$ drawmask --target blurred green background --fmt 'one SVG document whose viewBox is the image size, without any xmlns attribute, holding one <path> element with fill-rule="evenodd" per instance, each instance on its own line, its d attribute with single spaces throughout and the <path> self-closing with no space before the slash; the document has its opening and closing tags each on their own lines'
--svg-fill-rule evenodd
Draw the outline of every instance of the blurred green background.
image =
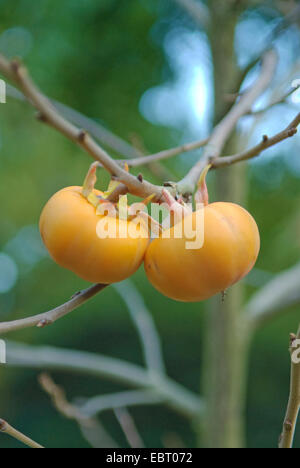
<svg viewBox="0 0 300 468">
<path fill-rule="evenodd" d="M 22 56 L 36 81 L 46 94 L 81 112 L 131 143 L 137 142 L 150 153 L 206 136 L 211 126 L 213 100 L 211 83 L 212 65 L 207 37 L 172 1 L 142 0 L 63 0 L 41 0 L 37 2 L 26 0 L 0 0 L 0 51 L 11 57 Z M 65 186 L 81 184 L 90 162 L 86 154 L 59 134 L 36 121 L 30 106 L 9 98 L 7 104 L 0 107 L 0 186 L 1 212 L 0 247 L 0 321 L 13 320 L 45 311 L 65 302 L 74 292 L 87 286 L 83 281 L 53 263 L 42 246 L 37 227 L 42 208 L 53 193 Z M 247 165 L 248 207 L 258 223 L 262 237 L 262 249 L 256 268 L 246 280 L 248 296 L 278 273 L 297 263 L 300 255 L 300 143 L 297 137 L 266 153 L 259 160 Z M 288 333 L 297 330 L 300 306 L 287 311 L 257 334 L 252 347 L 247 403 L 247 442 L 249 447 L 276 447 L 287 402 L 289 379 Z M 8 339 L 37 345 L 42 344 L 95 352 L 143 364 L 140 345 L 126 307 L 114 289 L 108 289 L 71 315 L 45 330 L 30 329 L 10 335 Z M 180 304 L 163 297 L 148 284 L 142 268 L 133 279 L 150 309 L 160 334 L 169 375 L 195 392 L 199 392 L 204 318 L 204 304 Z M 38 372 L 0 366 L 0 416 L 48 447 L 88 447 L 75 423 L 66 420 L 53 408 L 37 382 Z M 163 407 L 142 407 L 129 410 L 147 447 L 178 446 L 196 446 L 196 434 L 185 420 Z M 266 46 L 271 30 L 279 23 L 281 15 L 274 2 L 260 2 L 260 6 L 247 9 L 241 17 L 236 33 L 236 47 L 239 64 L 244 65 Z M 300 76 L 298 56 L 300 38 L 298 25 L 294 24 L 274 41 L 281 60 L 274 88 L 288 89 L 293 79 Z M 297 103 L 291 101 L 268 112 L 253 129 L 249 118 L 243 121 L 239 130 L 244 134 L 251 130 L 251 137 L 244 145 L 255 143 L 262 133 L 270 134 L 284 128 L 297 112 Z M 65 389 L 70 400 L 79 396 L 86 397 L 121 390 L 120 386 L 105 381 L 53 372 L 53 376 Z M 200 153 L 196 152 L 169 160 L 164 165 L 173 180 L 182 177 Z M 114 415 L 108 411 L 101 416 L 101 421 L 121 446 L 128 446 Z M 0 447 L 21 447 L 15 440 L 0 436 Z M 162 181 L 145 168 L 142 173 L 156 184 Z M 271 95 L 267 94 L 259 101 L 262 106 Z M 296 446 L 300 448 L 300 429 L 297 435 Z M 109 179 L 104 172 L 102 186 Z M 210 180 L 214 200 L 213 175 Z"/>
</svg>

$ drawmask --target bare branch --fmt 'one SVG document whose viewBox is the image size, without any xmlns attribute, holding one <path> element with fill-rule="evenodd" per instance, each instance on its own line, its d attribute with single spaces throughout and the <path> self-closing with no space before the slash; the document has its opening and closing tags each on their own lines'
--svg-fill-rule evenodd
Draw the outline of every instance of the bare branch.
<svg viewBox="0 0 300 468">
<path fill-rule="evenodd" d="M 272 101 L 265 107 L 259 110 L 249 112 L 249 115 L 255 116 L 259 116 L 263 114 L 277 105 L 286 103 L 288 98 L 300 88 L 300 85 L 296 85 L 298 86 L 293 87 L 282 96 Z"/>
<path fill-rule="evenodd" d="M 255 294 L 252 297 L 246 306 L 244 315 L 248 323 L 252 329 L 256 329 L 279 314 L 284 308 L 300 303 L 300 264 L 298 264 L 290 269 L 279 274 Z"/>
<path fill-rule="evenodd" d="M 78 407 L 69 403 L 66 398 L 65 392 L 62 387 L 55 384 L 55 383 L 49 375 L 44 373 L 39 376 L 39 382 L 42 388 L 50 397 L 54 406 L 65 418 L 76 421 L 84 437 L 93 448 L 117 448 L 118 446 L 116 442 L 111 437 L 97 419 L 88 416 Z"/>
<path fill-rule="evenodd" d="M 71 300 L 60 306 L 54 309 L 47 312 L 23 319 L 8 322 L 4 322 L 0 323 L 0 335 L 10 332 L 15 331 L 26 328 L 38 326 L 36 327 L 41 328 L 52 324 L 59 319 L 70 313 L 76 309 L 101 291 L 109 285 L 97 284 L 83 291 L 76 293 L 71 299 Z"/>
<path fill-rule="evenodd" d="M 81 412 L 89 417 L 93 417 L 105 411 L 118 408 L 129 407 L 133 406 L 154 405 L 164 403 L 165 400 L 155 392 L 150 390 L 134 390 L 132 391 L 122 392 L 106 395 L 102 395 L 90 398 L 79 408 Z"/>
<path fill-rule="evenodd" d="M 287 410 L 283 426 L 283 431 L 280 438 L 279 443 L 279 448 L 286 448 L 284 449 L 292 448 L 295 434 L 297 421 L 300 407 L 300 360 L 298 356 L 300 349 L 300 327 L 297 335 L 292 334 L 290 338 L 291 338 L 291 346 L 290 350 L 291 354 L 291 377 L 290 392 Z"/>
<path fill-rule="evenodd" d="M 211 160 L 212 167 L 215 168 L 226 167 L 242 161 L 252 159 L 258 156 L 265 150 L 289 138 L 294 136 L 297 132 L 297 128 L 300 123 L 300 112 L 293 121 L 289 125 L 286 129 L 270 138 L 266 135 L 263 136 L 261 143 L 250 149 L 246 151 L 230 156 L 219 157 Z"/>
<path fill-rule="evenodd" d="M 207 26 L 209 22 L 209 13 L 208 9 L 201 1 L 193 0 L 175 0 L 175 1 L 179 6 L 183 8 L 199 27 L 207 27 Z"/>
<path fill-rule="evenodd" d="M 190 152 L 194 150 L 198 149 L 204 146 L 208 143 L 209 139 L 208 138 L 195 142 L 189 143 L 170 149 L 166 150 L 150 155 L 128 160 L 126 161 L 130 167 L 136 167 L 150 164 L 154 162 L 163 160 L 168 159 L 183 153 Z M 120 160 L 123 162 L 125 160 Z"/>
<path fill-rule="evenodd" d="M 13 366 L 38 369 L 69 372 L 101 378 L 104 378 L 137 388 L 151 390 L 161 397 L 169 407 L 188 418 L 194 418 L 204 411 L 204 404 L 199 397 L 167 377 L 161 376 L 155 376 L 155 378 L 144 369 L 136 365 L 120 360 L 100 355 L 96 355 L 92 353 L 61 349 L 50 347 L 35 347 L 9 342 L 7 344 L 7 359 L 8 365 Z"/>
<path fill-rule="evenodd" d="M 144 300 L 132 282 L 130 280 L 113 286 L 118 292 L 127 306 L 133 321 L 139 333 L 144 353 L 146 364 L 150 371 L 156 372 L 161 374 L 165 372 L 165 368 L 163 360 L 161 347 L 160 338 L 156 329 L 154 321 L 151 314 L 145 304 Z"/>
<path fill-rule="evenodd" d="M 253 86 L 245 92 L 223 120 L 214 130 L 210 138 L 191 143 L 144 157 L 139 157 L 128 161 L 133 168 L 139 165 L 148 164 L 199 148 L 207 144 L 203 156 L 185 177 L 176 185 L 179 193 L 192 193 L 203 168 L 212 160 L 214 168 L 226 166 L 257 156 L 263 150 L 291 136 L 296 132 L 296 128 L 299 123 L 298 118 L 284 131 L 272 138 L 264 137 L 263 141 L 253 149 L 237 155 L 220 158 L 221 151 L 239 119 L 241 117 L 251 111 L 252 105 L 268 86 L 273 76 L 277 61 L 277 56 L 274 51 L 268 51 L 264 56 L 260 75 Z M 118 197 L 119 193 L 124 193 L 128 192 L 143 197 L 155 194 L 158 201 L 162 198 L 162 187 L 156 186 L 125 171 L 120 165 L 118 161 L 112 159 L 91 137 L 86 131 L 80 130 L 61 116 L 51 102 L 37 88 L 28 75 L 26 69 L 16 62 L 9 63 L 4 57 L 0 55 L 0 71 L 10 79 L 14 81 L 26 97 L 39 111 L 41 120 L 53 127 L 78 144 L 103 166 L 116 179 L 123 183 L 114 196 Z M 175 185 L 170 190 L 175 191 Z"/>
<path fill-rule="evenodd" d="M 132 417 L 129 412 L 126 408 L 118 408 L 114 410 L 116 418 L 118 421 L 131 448 L 145 448 L 145 446 L 138 431 L 135 423 Z"/>
<path fill-rule="evenodd" d="M 99 146 L 96 142 L 85 130 L 81 130 L 61 116 L 56 109 L 46 97 L 39 90 L 29 76 L 27 71 L 23 65 L 16 61 L 10 62 L 0 55 L 0 72 L 10 79 L 11 79 L 38 111 L 40 120 L 54 128 L 81 147 L 97 161 L 99 161 L 108 172 L 117 180 L 125 184 L 131 193 L 141 197 L 146 197 L 155 194 L 159 200 L 161 197 L 161 187 L 156 186 L 146 181 L 140 182 L 134 175 L 130 174 L 121 167 L 118 162 L 112 159 L 104 149 Z"/>
<path fill-rule="evenodd" d="M 208 163 L 212 159 L 219 157 L 226 142 L 240 118 L 249 112 L 257 99 L 268 87 L 275 73 L 277 62 L 277 53 L 270 49 L 263 57 L 261 72 L 258 78 L 255 82 L 253 86 L 248 89 L 241 97 L 239 101 L 235 104 L 224 118 L 214 129 L 207 145 L 205 149 L 203 157 L 199 161 L 184 178 L 177 184 L 178 192 L 186 194 L 193 193 L 195 187 L 199 179 L 201 173 L 203 169 Z"/>
<path fill-rule="evenodd" d="M 39 449 L 43 449 L 44 447 L 34 441 L 15 429 L 11 426 L 5 421 L 1 419 L 0 420 L 0 432 L 2 432 L 12 437 L 21 442 L 25 445 L 31 448 Z"/>
</svg>

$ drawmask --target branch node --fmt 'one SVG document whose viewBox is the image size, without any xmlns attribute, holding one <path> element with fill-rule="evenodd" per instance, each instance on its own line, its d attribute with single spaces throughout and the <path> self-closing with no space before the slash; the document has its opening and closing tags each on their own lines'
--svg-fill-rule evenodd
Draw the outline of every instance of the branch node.
<svg viewBox="0 0 300 468">
<path fill-rule="evenodd" d="M 19 77 L 22 64 L 16 59 L 15 59 L 10 62 L 10 66 L 13 73 L 18 77 Z"/>
<path fill-rule="evenodd" d="M 0 419 L 0 430 L 1 432 L 5 432 L 7 427 L 7 425 L 6 421 L 5 421 L 2 419 Z"/>
<path fill-rule="evenodd" d="M 37 112 L 36 115 L 36 119 L 41 122 L 46 123 L 47 121 L 47 117 L 41 112 Z"/>
<path fill-rule="evenodd" d="M 80 294 L 81 296 L 82 291 L 78 291 L 71 296 L 71 300 L 79 296 Z"/>
<path fill-rule="evenodd" d="M 80 143 L 84 143 L 86 138 L 88 134 L 86 130 L 82 129 L 81 129 L 78 134 L 78 140 Z"/>
<path fill-rule="evenodd" d="M 53 321 L 48 319 L 44 319 L 42 320 L 37 324 L 37 328 L 45 328 L 47 326 L 52 324 L 53 322 Z"/>
<path fill-rule="evenodd" d="M 296 334 L 292 333 L 290 335 L 290 347 L 292 348 L 294 343 L 297 338 Z"/>
<path fill-rule="evenodd" d="M 143 183 L 143 181 L 144 179 L 142 174 L 140 174 L 142 173 L 138 174 L 137 178 L 139 181 L 139 182 Z"/>
<path fill-rule="evenodd" d="M 292 128 L 288 130 L 288 136 L 290 137 L 294 136 L 297 132 L 297 128 Z"/>
<path fill-rule="evenodd" d="M 266 135 L 263 135 L 262 140 L 263 138 L 263 142 L 267 142 L 269 139 L 270 138 Z"/>
<path fill-rule="evenodd" d="M 291 421 L 287 420 L 284 423 L 284 427 L 286 431 L 291 432 L 293 428 L 293 423 Z"/>
</svg>

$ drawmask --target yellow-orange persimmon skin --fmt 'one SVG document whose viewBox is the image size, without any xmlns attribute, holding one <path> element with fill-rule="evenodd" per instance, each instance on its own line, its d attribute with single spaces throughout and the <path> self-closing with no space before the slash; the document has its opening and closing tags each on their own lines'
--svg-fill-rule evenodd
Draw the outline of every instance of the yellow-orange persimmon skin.
<svg viewBox="0 0 300 468">
<path fill-rule="evenodd" d="M 168 297 L 183 302 L 195 302 L 205 300 L 226 289 L 247 275 L 254 265 L 257 259 L 260 247 L 260 241 L 259 232 L 255 220 L 246 210 L 236 204 L 228 203 L 213 203 L 204 207 L 204 243 L 202 248 L 195 250 L 186 250 L 187 238 L 177 239 L 173 238 L 167 239 L 159 238 L 154 240 L 148 248 L 145 258 L 145 268 L 148 278 L 155 288 Z M 195 212 L 191 216 L 195 216 Z"/>
<path fill-rule="evenodd" d="M 72 271 L 80 277 L 89 282 L 109 284 L 122 281 L 135 273 L 143 261 L 148 242 L 147 233 L 136 239 L 130 237 L 122 238 L 121 237 L 100 239 L 96 233 L 97 224 L 101 218 L 96 212 L 96 208 L 81 195 L 82 187 L 68 187 L 56 193 L 45 206 L 40 219 L 40 230 L 43 241 L 51 256 L 59 265 Z M 129 223 L 130 221 L 116 219 L 118 233 L 119 223 Z M 102 193 L 94 190 L 96 196 Z"/>
</svg>

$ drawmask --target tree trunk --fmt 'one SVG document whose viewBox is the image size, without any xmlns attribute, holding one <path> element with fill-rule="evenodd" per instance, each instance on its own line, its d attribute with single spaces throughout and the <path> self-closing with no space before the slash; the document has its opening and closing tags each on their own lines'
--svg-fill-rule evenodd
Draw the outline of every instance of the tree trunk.
<svg viewBox="0 0 300 468">
<path fill-rule="evenodd" d="M 241 320 L 244 288 L 240 283 L 233 287 L 226 293 L 224 298 L 218 296 L 212 299 L 208 305 L 204 345 L 204 366 L 202 378 L 203 391 L 207 404 L 205 417 L 201 424 L 200 440 L 202 446 L 210 448 L 241 448 L 245 446 L 245 420 L 246 388 L 249 338 Z M 244 186 L 239 187 L 242 176 L 241 166 L 237 165 L 229 170 L 226 175 L 219 170 L 218 185 L 224 195 L 226 189 L 229 189 L 226 198 L 239 202 Z"/>
<path fill-rule="evenodd" d="M 209 448 L 240 448 L 245 446 L 245 425 L 244 416 L 245 410 L 248 346 L 247 334 L 242 325 L 241 316 L 243 301 L 243 288 L 242 284 L 237 284 L 227 292 L 223 299 L 219 296 L 211 300 L 208 305 L 204 344 L 204 366 L 202 378 L 202 388 L 207 404 L 206 413 L 200 424 L 200 445 Z M 232 10 L 231 2 L 221 2 L 217 0 L 211 0 L 210 5 L 212 19 L 211 21 L 210 38 L 214 68 L 215 110 L 215 124 L 228 112 L 230 105 L 225 98 L 226 94 L 238 91 L 234 87 L 239 80 L 239 71 L 236 64 L 234 44 L 235 31 L 239 12 Z M 216 179 L 216 200 L 231 201 L 238 203 L 243 203 L 246 192 L 245 168 L 241 164 L 229 168 L 217 171 L 215 175 Z M 234 135 L 229 142 L 225 151 L 230 153 L 236 149 L 236 139 Z"/>
</svg>

